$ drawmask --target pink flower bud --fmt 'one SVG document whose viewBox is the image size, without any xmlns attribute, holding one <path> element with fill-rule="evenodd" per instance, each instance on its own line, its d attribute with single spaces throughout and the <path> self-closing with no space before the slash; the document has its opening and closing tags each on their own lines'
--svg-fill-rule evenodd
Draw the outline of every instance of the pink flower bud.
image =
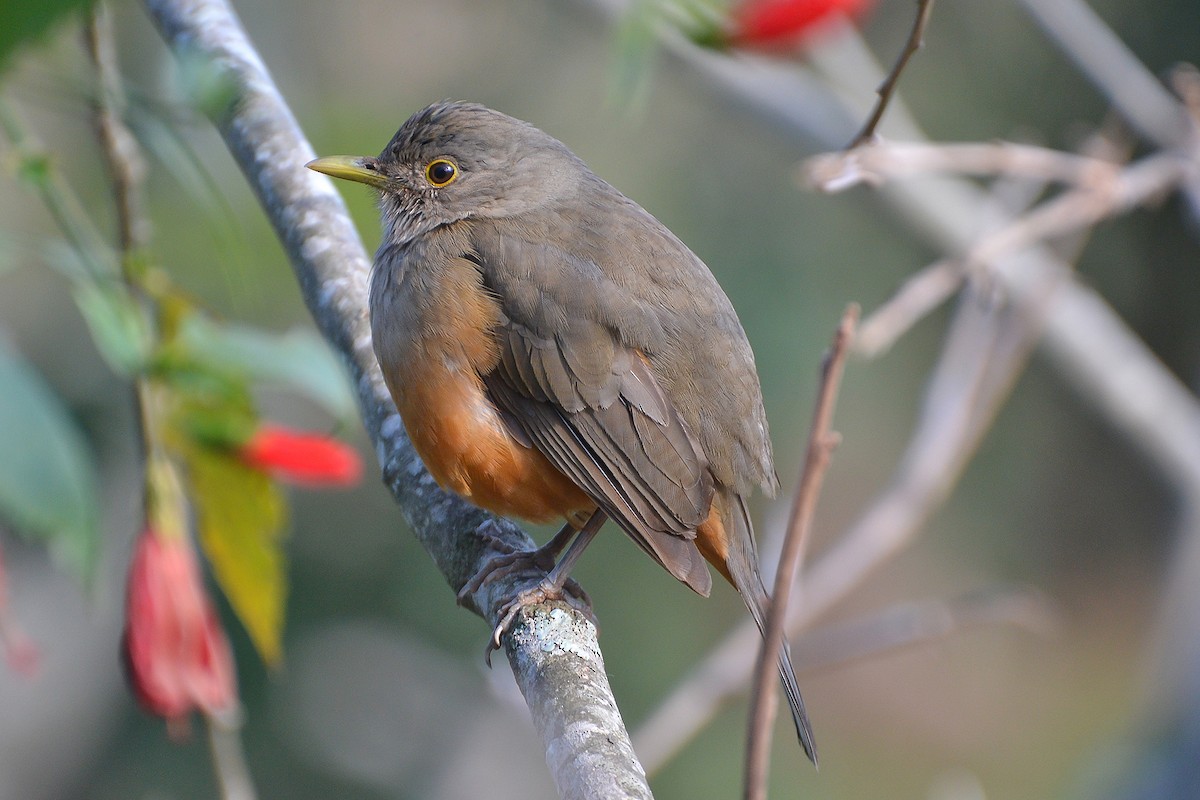
<svg viewBox="0 0 1200 800">
<path fill-rule="evenodd" d="M 122 641 L 127 676 L 139 701 L 148 711 L 177 724 L 195 709 L 212 716 L 233 710 L 238 698 L 231 649 L 203 583 L 191 542 L 184 536 L 162 536 L 148 528 L 139 536 L 127 580 L 126 625 Z"/>
</svg>

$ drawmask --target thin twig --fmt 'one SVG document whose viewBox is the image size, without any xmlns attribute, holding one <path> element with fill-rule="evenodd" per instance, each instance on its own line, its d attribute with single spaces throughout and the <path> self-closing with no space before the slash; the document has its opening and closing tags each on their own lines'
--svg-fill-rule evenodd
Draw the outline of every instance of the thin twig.
<svg viewBox="0 0 1200 800">
<path fill-rule="evenodd" d="M 788 530 L 780 556 L 753 683 L 747 742 L 745 797 L 749 800 L 761 800 L 766 797 L 766 786 L 775 703 L 774 665 L 781 647 L 785 647 L 784 628 L 792 588 L 806 549 L 813 516 L 830 458 L 841 438 L 830 429 L 845 362 L 859 315 L 859 307 L 852 303 L 843 314 L 832 344 L 822 366 L 820 388 L 811 426 L 804 465 L 794 496 Z"/>
<path fill-rule="evenodd" d="M 83 204 L 61 177 L 48 154 L 29 132 L 16 110 L 0 95 L 0 128 L 11 143 L 16 155 L 36 176 L 30 180 L 56 224 L 77 256 L 81 269 L 76 269 L 72 277 L 101 284 L 119 277 L 118 259 L 106 240 L 95 227 Z"/>
<path fill-rule="evenodd" d="M 891 482 L 866 512 L 805 577 L 804 616 L 829 606 L 865 580 L 876 567 L 913 539 L 937 506 L 946 499 L 1021 372 L 1040 333 L 1043 318 L 1026 307 L 1012 307 L 988 297 L 987 281 L 972 281 L 960 301 L 953 321 L 945 335 L 943 350 L 930 377 L 912 439 Z M 1041 287 L 1042 298 L 1052 298 L 1059 283 L 1050 280 Z"/>
<path fill-rule="evenodd" d="M 111 15 L 105 3 L 97 3 L 90 11 L 85 29 L 85 39 L 96 73 L 97 86 L 94 98 L 94 123 L 101 150 L 111 178 L 118 225 L 118 261 L 125 288 L 134 297 L 143 299 L 139 277 L 135 268 L 135 253 L 146 245 L 150 225 L 142 213 L 142 185 L 145 174 L 145 164 L 138 141 L 124 122 L 123 113 L 126 106 L 126 97 L 121 76 Z M 160 448 L 155 433 L 153 389 L 147 376 L 138 374 L 133 381 L 133 402 L 136 412 L 136 433 L 140 450 L 144 455 L 144 464 L 156 458 L 151 451 Z M 142 499 L 148 505 L 150 492 L 146 491 Z"/>
<path fill-rule="evenodd" d="M 846 149 L 852 150 L 873 140 L 878 126 L 898 86 L 899 78 L 912 56 L 922 48 L 924 35 L 934 4 L 933 0 L 918 0 L 918 8 L 909 37 L 891 71 L 877 90 L 878 99 L 872 112 L 865 124 Z"/>
</svg>

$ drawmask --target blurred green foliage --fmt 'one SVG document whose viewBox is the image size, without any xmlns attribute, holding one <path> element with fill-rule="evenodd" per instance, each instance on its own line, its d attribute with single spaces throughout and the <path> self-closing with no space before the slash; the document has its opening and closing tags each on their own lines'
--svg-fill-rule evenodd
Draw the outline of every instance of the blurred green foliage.
<svg viewBox="0 0 1200 800">
<path fill-rule="evenodd" d="M 0 442 L 4 443 L 0 466 L 0 516 L 18 532 L 51 542 L 51 550 L 70 569 L 83 578 L 91 576 L 99 544 L 97 483 L 91 451 L 69 409 L 31 367 L 0 341 Z"/>
<path fill-rule="evenodd" d="M 0 72 L 5 69 L 19 48 L 46 36 L 60 20 L 75 12 L 79 12 L 91 6 L 95 0 L 39 0 L 35 2 L 23 2 L 19 0 L 10 0 L 0 5 Z"/>
</svg>

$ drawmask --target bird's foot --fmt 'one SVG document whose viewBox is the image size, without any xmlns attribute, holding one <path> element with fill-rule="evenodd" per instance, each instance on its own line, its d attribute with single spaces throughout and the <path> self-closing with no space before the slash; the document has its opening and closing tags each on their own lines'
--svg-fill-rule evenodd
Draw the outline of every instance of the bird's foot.
<svg viewBox="0 0 1200 800">
<path fill-rule="evenodd" d="M 555 554 L 545 552 L 545 548 L 538 548 L 533 550 L 512 552 L 494 556 L 485 563 L 460 590 L 457 595 L 458 605 L 465 605 L 470 597 L 490 582 L 506 577 L 520 571 L 533 570 L 548 574 L 553 568 Z"/>
<path fill-rule="evenodd" d="M 561 601 L 583 614 L 592 624 L 598 626 L 598 622 L 592 610 L 590 598 L 577 582 L 569 578 L 559 586 L 547 576 L 531 588 L 522 590 L 502 607 L 499 621 L 487 643 L 484 655 L 485 661 L 490 668 L 492 652 L 500 649 L 503 636 L 509 631 L 522 608 L 537 605 L 551 601 Z"/>
<path fill-rule="evenodd" d="M 569 522 L 546 544 L 534 550 L 514 551 L 508 543 L 497 538 L 488 531 L 481 529 L 480 534 L 491 536 L 502 553 L 487 560 L 458 593 L 458 602 L 463 605 L 473 600 L 473 595 L 490 582 L 519 573 L 541 573 L 541 578 L 523 583 L 529 587 L 518 591 L 500 610 L 498 623 L 489 639 L 485 652 L 485 661 L 491 667 L 491 652 L 500 648 L 503 635 L 509 630 L 521 608 L 555 600 L 564 602 L 587 617 L 593 624 L 597 624 L 588 595 L 577 582 L 569 577 L 570 569 L 604 522 L 605 514 L 594 510 L 580 530 Z M 559 562 L 555 561 L 568 543 L 572 544 Z"/>
<path fill-rule="evenodd" d="M 513 550 L 511 545 L 495 536 L 485 532 L 494 542 L 498 549 L 509 551 L 491 558 L 464 584 L 457 594 L 458 605 L 466 605 L 468 599 L 488 583 L 522 570 L 534 570 L 547 574 L 553 570 L 557 557 L 565 545 L 575 533 L 574 527 L 566 526 L 548 542 L 541 547 L 531 550 Z"/>
</svg>

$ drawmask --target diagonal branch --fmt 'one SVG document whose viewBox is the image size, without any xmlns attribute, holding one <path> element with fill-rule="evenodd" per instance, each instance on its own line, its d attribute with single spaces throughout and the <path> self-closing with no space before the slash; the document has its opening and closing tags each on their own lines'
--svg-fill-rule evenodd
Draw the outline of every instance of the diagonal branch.
<svg viewBox="0 0 1200 800">
<path fill-rule="evenodd" d="M 513 523 L 492 516 L 441 490 L 416 456 L 375 361 L 366 311 L 369 260 L 341 199 L 327 178 L 303 168 L 315 155 L 230 6 L 223 0 L 146 0 L 148 11 L 176 57 L 208 65 L 228 90 L 229 103 L 213 119 L 287 251 L 307 305 L 323 335 L 344 358 L 356 388 L 364 426 L 374 444 L 388 485 L 411 527 L 453 589 L 459 590 L 484 562 L 503 552 L 533 547 L 530 538 Z M 594 626 L 575 612 L 555 603 L 522 610 L 505 643 L 509 662 L 545 744 L 556 787 L 563 798 L 651 797 L 642 768 L 635 758 L 605 675 Z M 466 604 L 495 625 L 499 609 L 536 575 L 518 572 L 488 583 L 466 599 Z"/>
<path fill-rule="evenodd" d="M 1145 138 L 1161 147 L 1178 146 L 1187 134 L 1185 110 L 1160 81 L 1088 4 L 1082 0 L 1017 0 L 1065 56 L 1074 62 L 1082 74 L 1105 96 L 1126 122 Z"/>
</svg>

